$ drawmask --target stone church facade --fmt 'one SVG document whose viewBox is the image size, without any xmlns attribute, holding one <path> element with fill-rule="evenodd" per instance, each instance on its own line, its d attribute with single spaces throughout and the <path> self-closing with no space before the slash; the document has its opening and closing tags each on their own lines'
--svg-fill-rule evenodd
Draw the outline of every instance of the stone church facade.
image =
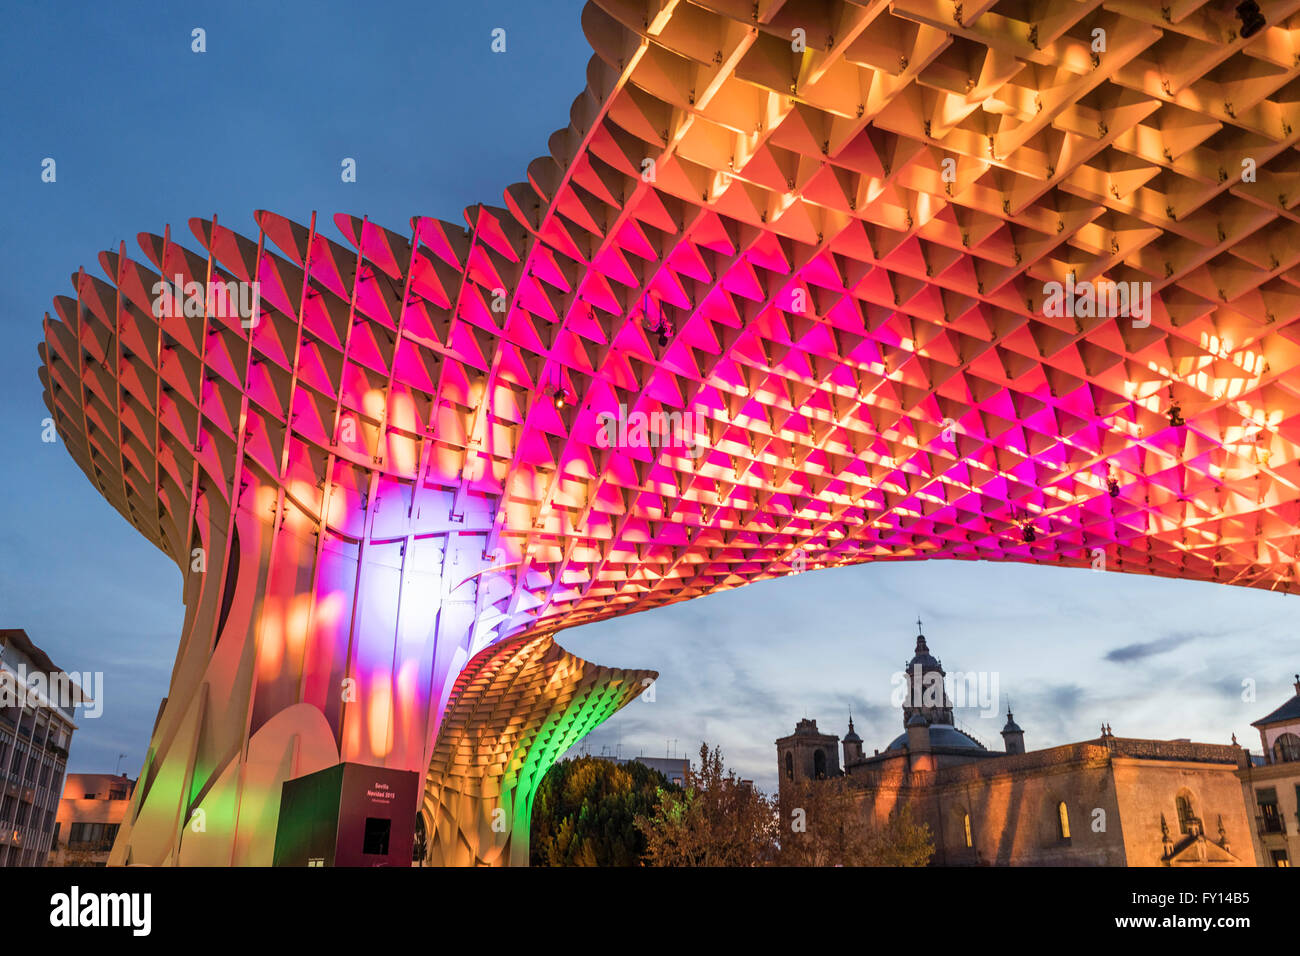
<svg viewBox="0 0 1300 956">
<path fill-rule="evenodd" d="M 902 805 L 910 806 L 915 821 L 928 823 L 935 849 L 932 865 L 1173 866 L 1256 866 L 1255 831 L 1248 816 L 1239 772 L 1250 760 L 1240 746 L 1116 737 L 1106 726 L 1097 739 L 1027 752 L 1023 732 L 1008 710 L 1001 751 L 990 750 L 956 725 L 949 697 L 941 691 L 939 697 L 906 698 L 903 708 L 904 732 L 883 750 L 866 757 L 851 720 L 844 739 L 818 731 L 815 720 L 800 720 L 793 734 L 776 741 L 781 794 L 802 782 L 844 775 L 859 796 L 863 813 L 881 821 Z M 924 635 L 918 635 L 915 654 L 907 670 L 942 681 L 942 664 L 930 655 Z"/>
</svg>

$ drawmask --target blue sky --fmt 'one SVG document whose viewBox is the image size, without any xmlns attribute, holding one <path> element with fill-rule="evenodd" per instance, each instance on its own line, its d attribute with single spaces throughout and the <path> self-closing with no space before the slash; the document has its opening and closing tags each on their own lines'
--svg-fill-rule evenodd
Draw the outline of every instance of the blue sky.
<svg viewBox="0 0 1300 956">
<path fill-rule="evenodd" d="M 589 51 L 580 27 L 581 2 L 316 3 L 64 5 L 9 3 L 0 44 L 7 82 L 0 98 L 0 259 L 7 267 L 0 300 L 0 626 L 23 627 L 63 668 L 106 672 L 104 715 L 84 723 L 72 745 L 72 770 L 138 768 L 172 665 L 183 615 L 179 572 L 104 502 L 61 447 L 39 441 L 44 410 L 37 373 L 41 318 L 80 264 L 96 271 L 99 250 L 168 224 L 188 235 L 188 218 L 213 215 L 239 231 L 254 231 L 253 209 L 269 208 L 298 220 L 355 212 L 403 232 L 414 213 L 458 220 L 466 204 L 496 203 L 562 125 L 583 84 Z M 1104 719 L 1120 734 L 1250 742 L 1249 723 L 1288 696 L 1300 649 L 1289 621 L 1296 599 L 1242 590 L 1084 571 L 942 562 L 817 571 L 563 634 L 564 646 L 599 663 L 659 669 L 655 703 L 637 702 L 591 736 L 591 751 L 621 746 L 623 754 L 695 750 L 702 738 L 718 744 L 742 773 L 770 787 L 776 779 L 773 741 L 805 714 L 841 734 L 851 705 L 869 751 L 901 732 L 901 716 L 889 704 L 890 676 L 910 654 L 919 614 L 934 651 L 950 670 L 996 672 L 1032 748 L 1093 736 Z M 986 742 L 996 742 L 1001 722 L 960 714 Z M 339 181 L 342 158 L 357 160 L 357 183 Z M 191 52 L 191 30 L 206 30 L 207 53 Z M 1241 680 L 1258 681 L 1258 702 L 1242 701 Z M 506 53 L 490 50 L 491 30 L 506 29 Z M 45 157 L 57 162 L 57 182 L 40 182 Z"/>
</svg>

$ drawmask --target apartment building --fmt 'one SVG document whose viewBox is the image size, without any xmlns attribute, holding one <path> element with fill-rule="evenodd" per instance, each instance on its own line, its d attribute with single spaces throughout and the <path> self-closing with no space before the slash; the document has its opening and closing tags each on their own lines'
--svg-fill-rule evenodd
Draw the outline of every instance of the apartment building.
<svg viewBox="0 0 1300 956">
<path fill-rule="evenodd" d="M 76 727 L 74 720 L 76 703 L 81 691 L 21 629 L 0 629 L 0 867 L 45 866 L 54 837 L 57 806 L 62 792 L 69 746 Z"/>
</svg>

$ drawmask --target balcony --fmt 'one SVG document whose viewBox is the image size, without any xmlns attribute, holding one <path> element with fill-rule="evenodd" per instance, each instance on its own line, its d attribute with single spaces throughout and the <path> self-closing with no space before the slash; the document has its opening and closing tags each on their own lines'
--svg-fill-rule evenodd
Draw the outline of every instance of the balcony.
<svg viewBox="0 0 1300 956">
<path fill-rule="evenodd" d="M 1284 817 L 1278 814 L 1271 815 L 1256 815 L 1257 832 L 1262 836 L 1270 834 L 1275 834 L 1286 835 L 1287 831 Z"/>
<path fill-rule="evenodd" d="M 87 853 L 106 853 L 111 852 L 114 840 L 112 839 L 105 839 L 101 840 L 85 840 L 73 842 L 71 840 L 67 845 L 67 849 L 72 852 Z"/>
</svg>

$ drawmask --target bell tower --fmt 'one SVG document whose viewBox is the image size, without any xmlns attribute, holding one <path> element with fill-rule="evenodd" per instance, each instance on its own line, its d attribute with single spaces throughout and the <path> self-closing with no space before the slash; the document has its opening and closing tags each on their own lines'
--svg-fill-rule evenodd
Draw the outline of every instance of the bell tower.
<svg viewBox="0 0 1300 956">
<path fill-rule="evenodd" d="M 917 619 L 918 631 L 913 659 L 906 664 L 907 692 L 903 707 L 903 722 L 905 729 L 913 716 L 918 714 L 929 724 L 953 725 L 953 704 L 946 694 L 944 683 L 945 674 L 940 661 L 930 654 L 922 628 L 922 621 Z"/>
<path fill-rule="evenodd" d="M 794 734 L 776 740 L 780 787 L 809 780 L 824 779 L 840 775 L 839 756 L 839 740 L 834 734 L 824 734 L 819 731 L 815 720 L 805 718 L 797 722 Z"/>
<path fill-rule="evenodd" d="M 852 716 L 850 711 L 848 732 L 842 739 L 844 766 L 847 768 L 863 759 L 862 739 L 855 732 Z"/>
<path fill-rule="evenodd" d="M 1005 753 L 1010 754 L 1025 754 L 1024 731 L 1015 723 L 1008 699 L 1007 721 L 1001 733 L 1005 743 Z"/>
</svg>

